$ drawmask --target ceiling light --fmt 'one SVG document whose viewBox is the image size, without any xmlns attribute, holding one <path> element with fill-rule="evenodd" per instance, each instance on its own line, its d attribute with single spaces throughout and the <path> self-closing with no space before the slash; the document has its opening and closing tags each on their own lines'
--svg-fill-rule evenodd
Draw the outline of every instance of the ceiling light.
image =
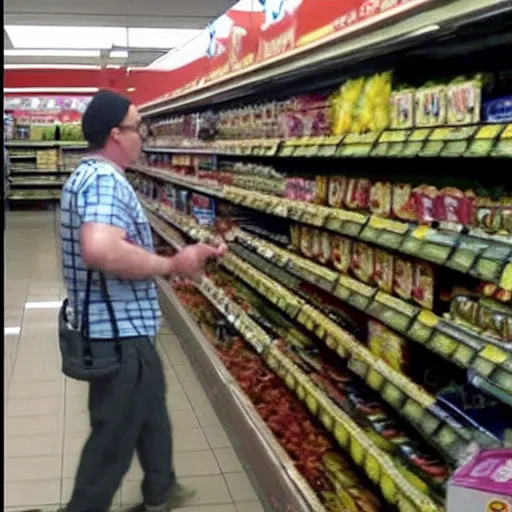
<svg viewBox="0 0 512 512">
<path fill-rule="evenodd" d="M 127 29 L 123 27 L 51 26 L 46 25 L 42 26 L 12 25 L 6 25 L 5 29 L 15 48 L 36 48 L 87 49 L 92 47 L 100 49 L 109 49 L 115 46 L 127 47 Z"/>
<path fill-rule="evenodd" d="M 61 49 L 13 49 L 11 50 L 4 50 L 4 56 L 9 57 L 72 57 L 93 58 L 100 57 L 100 50 L 79 50 L 69 49 L 65 50 Z"/>
<path fill-rule="evenodd" d="M 130 87 L 125 90 L 130 93 L 137 91 L 136 90 L 136 88 L 134 87 Z"/>
<path fill-rule="evenodd" d="M 114 50 L 110 52 L 110 58 L 115 59 L 127 59 L 129 55 L 127 51 Z"/>
</svg>

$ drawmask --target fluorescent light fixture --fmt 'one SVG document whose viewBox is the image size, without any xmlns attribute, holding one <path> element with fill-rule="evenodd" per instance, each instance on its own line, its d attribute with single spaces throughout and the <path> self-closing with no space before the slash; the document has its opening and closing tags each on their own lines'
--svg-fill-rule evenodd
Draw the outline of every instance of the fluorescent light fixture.
<svg viewBox="0 0 512 512">
<path fill-rule="evenodd" d="M 200 34 L 202 30 L 190 29 L 146 28 L 128 28 L 128 46 L 142 48 L 169 49 L 179 47 Z"/>
<path fill-rule="evenodd" d="M 61 307 L 62 303 L 61 301 L 43 301 L 41 302 L 26 302 L 25 304 L 25 308 L 28 309 L 57 309 Z"/>
<path fill-rule="evenodd" d="M 19 335 L 20 331 L 21 331 L 21 327 L 7 327 L 5 328 L 4 329 L 4 334 L 5 336 L 14 335 Z"/>
<path fill-rule="evenodd" d="M 4 50 L 4 57 L 62 57 L 99 58 L 100 56 L 100 50 L 79 50 L 45 49 L 11 49 L 9 50 Z"/>
<path fill-rule="evenodd" d="M 440 28 L 440 26 L 436 24 L 431 24 L 433 25 L 429 25 L 408 33 L 407 36 L 410 37 L 417 37 L 438 31 Z"/>
<path fill-rule="evenodd" d="M 136 88 L 134 87 L 130 87 L 125 90 L 130 93 L 137 91 L 136 90 Z"/>
<path fill-rule="evenodd" d="M 41 48 L 80 49 L 88 49 L 92 47 L 100 49 L 109 49 L 114 46 L 123 47 L 127 47 L 127 28 L 121 27 L 53 26 L 45 25 L 41 26 L 19 25 L 8 25 L 4 27 L 12 43 L 15 48 Z"/>
<path fill-rule="evenodd" d="M 96 70 L 101 69 L 101 66 L 97 65 L 80 65 L 78 64 L 74 65 L 52 64 L 4 64 L 4 69 L 74 69 L 81 70 L 86 69 L 91 70 L 95 69 Z"/>
<path fill-rule="evenodd" d="M 110 58 L 115 59 L 127 59 L 129 55 L 128 51 L 124 51 L 114 50 L 110 52 Z"/>
<path fill-rule="evenodd" d="M 89 87 L 39 87 L 41 88 L 33 87 L 29 87 L 25 88 L 4 88 L 4 93 L 29 93 L 34 94 L 53 93 L 58 94 L 62 93 L 83 94 L 93 94 L 98 92 L 99 88 Z"/>
</svg>

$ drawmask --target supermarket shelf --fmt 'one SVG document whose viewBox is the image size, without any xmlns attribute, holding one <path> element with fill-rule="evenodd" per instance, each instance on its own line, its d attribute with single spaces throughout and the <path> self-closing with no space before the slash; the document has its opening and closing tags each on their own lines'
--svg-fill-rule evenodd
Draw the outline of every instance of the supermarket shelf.
<svg viewBox="0 0 512 512">
<path fill-rule="evenodd" d="M 308 203 L 229 186 L 214 188 L 202 185 L 196 180 L 190 179 L 168 172 L 134 166 L 133 170 L 146 174 L 146 175 L 257 210 L 341 234 L 435 263 L 498 285 L 507 290 L 512 290 L 512 237 L 492 235 L 477 232 L 466 234 L 442 231 L 424 226 L 384 218 L 371 214 L 320 206 Z"/>
<path fill-rule="evenodd" d="M 37 168 L 29 169 L 21 169 L 11 168 L 11 176 L 15 177 L 17 175 L 29 175 L 27 176 L 42 175 L 46 176 L 49 175 L 64 175 L 69 174 L 73 171 L 66 170 L 52 169 L 35 169 Z"/>
<path fill-rule="evenodd" d="M 58 187 L 62 187 L 65 182 L 61 180 L 50 180 L 46 181 L 40 180 L 34 180 L 30 181 L 30 180 L 19 181 L 14 179 L 11 184 L 11 188 L 20 187 L 39 188 Z"/>
<path fill-rule="evenodd" d="M 313 45 L 299 48 L 285 54 L 234 73 L 202 86 L 185 92 L 175 97 L 161 98 L 143 106 L 139 109 L 144 117 L 173 111 L 182 110 L 216 102 L 239 98 L 267 84 L 271 84 L 276 88 L 283 88 L 286 80 L 290 82 L 298 77 L 310 76 L 329 64 L 334 65 L 339 69 L 351 62 L 360 62 L 400 49 L 409 48 L 420 42 L 449 33 L 455 28 L 480 17 L 505 10 L 510 4 L 505 0 L 455 0 L 444 2 L 418 0 L 403 3 L 402 13 L 408 15 L 400 17 L 398 11 L 393 11 L 394 15 L 383 13 L 367 23 L 361 23 L 341 33 L 336 34 Z M 411 12 L 412 7 L 417 9 Z"/>
<path fill-rule="evenodd" d="M 401 504 L 408 499 L 421 510 L 437 510 L 437 506 L 429 498 L 413 489 L 394 468 L 393 461 L 372 442 L 358 425 L 320 390 L 311 381 L 287 356 L 272 346 L 271 341 L 261 328 L 242 311 L 240 307 L 225 296 L 223 291 L 217 288 L 209 280 L 204 279 L 200 290 L 240 333 L 263 357 L 268 366 L 274 371 L 308 408 L 313 415 L 319 419 L 326 429 L 334 435 L 341 448 L 349 453 L 355 463 L 359 465 L 375 483 L 383 487 L 383 479 L 388 478 L 395 484 L 399 492 L 398 500 Z M 360 446 L 366 453 L 361 453 L 360 457 L 356 455 L 354 445 Z M 370 468 L 369 458 L 378 469 Z M 390 498 L 382 488 L 385 498 Z"/>
<path fill-rule="evenodd" d="M 270 510 L 277 503 L 280 510 L 295 510 L 299 512 L 308 512 L 312 510 L 323 512 L 324 508 L 303 478 L 295 468 L 292 462 L 258 414 L 251 402 L 247 399 L 220 361 L 210 344 L 194 321 L 182 306 L 166 281 L 162 279 L 157 279 L 163 311 L 175 331 L 183 339 L 183 346 L 208 396 L 229 436 L 231 441 L 266 509 Z"/>
<path fill-rule="evenodd" d="M 36 159 L 38 155 L 34 154 L 32 155 L 9 155 L 9 160 L 13 161 L 15 160 L 19 160 Z"/>
<path fill-rule="evenodd" d="M 203 279 L 198 287 L 206 297 L 228 320 L 257 351 L 263 354 L 263 358 L 267 364 L 286 384 L 323 424 L 327 430 L 333 433 L 341 448 L 349 454 L 355 463 L 361 467 L 375 484 L 379 484 L 386 499 L 403 504 L 414 504 L 417 510 L 436 512 L 441 510 L 429 497 L 419 492 L 397 471 L 391 458 L 377 447 L 351 418 L 328 399 L 292 361 L 270 345 L 270 339 L 244 312 L 207 279 Z M 260 342 L 261 338 L 255 333 L 259 329 L 267 340 L 263 348 Z M 392 493 L 387 493 L 387 487 L 390 483 L 397 490 Z M 308 510 L 323 510 L 317 504 Z M 229 425 L 235 427 L 238 433 L 237 424 Z M 173 325 L 177 319 L 173 316 Z M 189 338 L 185 338 L 187 344 Z"/>
<path fill-rule="evenodd" d="M 463 426 L 435 405 L 435 398 L 402 375 L 389 367 L 368 351 L 363 345 L 319 311 L 305 303 L 305 301 L 259 270 L 233 254 L 229 254 L 222 261 L 222 265 L 291 317 L 295 319 L 344 359 L 348 359 L 351 370 L 364 380 L 370 388 L 379 393 L 385 401 L 414 426 L 423 435 L 454 461 L 459 461 L 473 441 L 477 441 L 480 446 L 493 446 L 496 441 L 486 434 Z M 181 224 L 181 229 L 194 238 L 208 240 L 208 234 L 196 235 Z M 258 342 L 259 350 L 263 350 L 265 342 Z M 450 441 L 450 447 L 442 443 L 447 437 Z M 174 225 L 180 228 L 180 223 L 175 218 Z M 160 211 L 152 209 L 157 215 L 161 215 Z M 163 220 L 167 220 L 167 216 L 162 215 Z"/>
<path fill-rule="evenodd" d="M 5 144 L 6 148 L 26 147 L 43 148 L 58 148 L 60 147 L 64 149 L 83 149 L 87 148 L 87 143 L 83 142 L 71 141 L 6 141 Z"/>
<path fill-rule="evenodd" d="M 329 136 L 288 139 L 234 140 L 221 140 L 201 146 L 201 141 L 195 141 L 195 145 L 190 141 L 180 147 L 145 146 L 144 151 L 155 153 L 202 154 L 241 156 L 274 157 L 291 157 L 310 158 L 315 157 L 338 158 L 384 158 L 444 157 L 448 158 L 461 157 L 473 158 L 478 157 L 512 157 L 512 124 L 493 124 L 489 125 L 460 126 L 429 128 L 420 128 L 405 130 L 386 130 L 362 134 L 349 134 L 342 136 Z"/>
<path fill-rule="evenodd" d="M 11 201 L 60 201 L 60 195 L 58 196 L 23 196 L 9 195 L 8 200 Z"/>
</svg>

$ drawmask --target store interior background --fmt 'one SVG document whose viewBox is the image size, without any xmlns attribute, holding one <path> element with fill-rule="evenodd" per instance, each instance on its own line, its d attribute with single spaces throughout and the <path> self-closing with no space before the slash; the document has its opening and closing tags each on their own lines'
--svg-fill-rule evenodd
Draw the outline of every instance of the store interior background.
<svg viewBox="0 0 512 512">
<path fill-rule="evenodd" d="M 159 345 L 172 395 L 168 406 L 174 422 L 177 474 L 199 494 L 187 512 L 324 511 L 323 481 L 299 472 L 297 461 L 255 406 L 249 393 L 217 350 L 227 322 L 235 325 L 230 308 L 247 321 L 229 332 L 275 382 L 279 392 L 297 402 L 307 429 L 313 424 L 316 432 L 329 431 L 329 445 L 349 466 L 331 464 L 364 500 L 375 493 L 385 511 L 403 511 L 442 512 L 448 479 L 445 460 L 453 471 L 475 438 L 492 445 L 478 423 L 460 425 L 456 410 L 439 408 L 441 392 L 423 389 L 422 372 L 413 375 L 391 366 L 368 348 L 366 334 L 355 334 L 360 325 L 379 324 L 411 357 L 440 367 L 444 376 L 453 373 L 457 385 L 478 382 L 489 400 L 484 405 L 505 421 L 496 430 L 510 435 L 512 344 L 486 338 L 474 325 L 462 327 L 448 311 L 395 294 L 395 278 L 384 293 L 375 276 L 337 267 L 334 256 L 328 264 L 308 253 L 309 242 L 293 243 L 293 234 L 325 241 L 334 255 L 335 243 L 350 242 L 347 259 L 357 267 L 351 244 L 381 251 L 380 256 L 432 269 L 432 297 L 440 292 L 438 276 L 457 276 L 465 287 L 465 277 L 500 286 L 491 293 L 506 291 L 505 305 L 512 319 L 512 243 L 492 226 L 484 235 L 470 223 L 447 227 L 436 220 L 416 231 L 422 220 L 377 213 L 370 204 L 363 207 L 270 192 L 255 177 L 277 170 L 279 186 L 296 177 L 304 188 L 351 179 L 366 187 L 403 180 L 410 191 L 430 180 L 464 190 L 476 169 L 482 188 L 497 189 L 497 212 L 510 207 L 512 191 L 502 178 L 512 156 L 512 114 L 504 122 L 481 118 L 462 101 L 467 120 L 460 129 L 445 121 L 425 127 L 414 120 L 405 128 L 390 122 L 371 133 L 329 131 L 309 139 L 304 133 L 261 138 L 260 125 L 233 129 L 211 142 L 182 127 L 211 122 L 210 107 L 238 118 L 238 106 L 251 108 L 316 92 L 316 87 L 341 89 L 348 81 L 399 68 L 406 80 L 418 72 L 417 83 L 406 93 L 415 100 L 441 66 L 433 82 L 475 81 L 480 66 L 499 71 L 508 96 L 512 82 L 509 61 L 512 5 L 504 0 L 316 0 L 324 5 L 358 7 L 360 16 L 345 32 L 330 10 L 317 12 L 314 0 L 268 0 L 276 6 L 290 3 L 302 16 L 304 46 L 287 43 L 286 17 L 263 30 L 264 15 L 259 0 L 240 0 L 233 10 L 234 0 L 5 0 L 4 5 L 4 101 L 16 98 L 88 98 L 103 87 L 127 95 L 140 109 L 150 128 L 141 159 L 126 175 L 139 195 L 159 247 L 171 253 L 187 243 L 210 238 L 218 226 L 234 235 L 228 257 L 197 288 L 159 282 L 165 319 Z M 85 385 L 62 378 L 54 313 L 66 293 L 62 281 L 58 240 L 58 201 L 60 182 L 55 182 L 43 208 L 24 200 L 29 186 L 18 184 L 11 201 L 6 237 L 5 350 L 6 512 L 59 506 L 68 500 L 79 454 L 89 428 Z M 353 376 L 387 412 L 427 454 L 424 472 L 400 474 L 401 462 L 368 423 L 342 406 L 308 374 L 297 361 L 292 343 L 282 350 L 264 328 L 280 317 L 313 342 L 313 346 Z M 65 164 L 41 163 L 42 177 L 53 164 L 68 176 L 85 150 L 85 142 L 71 139 L 53 147 L 53 139 L 32 146 L 26 137 L 9 146 L 22 166 L 26 144 L 35 156 L 49 144 Z M 206 52 L 210 24 L 231 8 L 230 48 L 217 60 Z M 113 502 L 116 507 L 140 502 L 141 469 L 135 459 Z M 348 307 L 357 327 L 330 315 L 308 285 Z M 236 32 L 248 20 L 266 35 L 249 38 L 232 53 Z M 230 220 L 230 211 L 268 230 L 248 231 Z M 193 196 L 210 224 L 204 231 L 192 211 Z M 441 476 L 418 483 L 416 478 L 439 463 Z M 452 251 L 446 261 L 422 252 L 423 243 L 431 249 Z M 245 314 L 239 306 L 247 291 L 245 305 L 270 315 Z M 225 183 L 210 174 L 220 171 L 241 181 Z M 278 204 L 280 199 L 295 203 L 284 215 Z M 409 322 L 404 328 L 392 323 L 396 314 Z M 401 83 L 392 83 L 387 94 L 400 93 Z M 339 500 L 357 503 L 341 488 Z M 318 203 L 324 205 L 324 219 L 316 218 Z M 416 242 L 413 248 L 401 249 L 404 240 Z M 254 61 L 241 62 L 256 47 Z M 457 499 L 474 504 L 462 490 Z M 322 28 L 308 27 L 316 15 Z M 489 254 L 473 248 L 489 243 Z M 352 479 L 349 464 L 363 476 Z M 329 339 L 326 325 L 339 330 Z M 349 231 L 369 227 L 370 235 Z M 78 123 L 81 114 L 74 110 L 72 122 Z M 334 218 L 337 228 L 321 223 Z M 269 55 L 259 53 L 261 40 Z M 194 308 L 212 320 L 209 325 Z M 18 181 L 27 178 L 19 168 Z M 178 205 L 181 192 L 188 198 Z"/>
</svg>

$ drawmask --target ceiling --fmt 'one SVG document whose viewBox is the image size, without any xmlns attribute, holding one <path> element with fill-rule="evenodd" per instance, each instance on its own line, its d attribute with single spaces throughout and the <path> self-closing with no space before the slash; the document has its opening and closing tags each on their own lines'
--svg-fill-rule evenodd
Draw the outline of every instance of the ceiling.
<svg viewBox="0 0 512 512">
<path fill-rule="evenodd" d="M 178 29 L 202 29 L 210 22 L 232 6 L 236 0 L 54 0 L 4 0 L 4 27 L 12 25 L 37 26 L 107 27 Z M 4 28 L 4 49 L 9 51 L 4 56 L 4 64 L 9 65 L 98 65 L 102 64 L 144 67 L 174 47 L 170 42 L 164 47 L 160 44 L 152 47 L 146 44 L 141 47 L 122 47 L 116 46 L 116 50 L 127 50 L 129 55 L 118 58 L 110 58 L 108 53 L 102 52 L 102 56 L 58 56 L 24 55 L 19 55 L 19 51 L 11 51 L 28 45 L 13 45 L 8 33 Z M 95 41 L 92 37 L 90 42 L 83 43 L 82 48 L 95 49 Z M 177 39 L 176 47 L 183 44 L 183 35 Z M 38 48 L 53 49 L 44 45 L 44 41 L 38 44 Z M 60 42 L 59 48 L 66 48 L 65 43 Z M 173 39 L 165 38 L 166 42 Z"/>
</svg>

